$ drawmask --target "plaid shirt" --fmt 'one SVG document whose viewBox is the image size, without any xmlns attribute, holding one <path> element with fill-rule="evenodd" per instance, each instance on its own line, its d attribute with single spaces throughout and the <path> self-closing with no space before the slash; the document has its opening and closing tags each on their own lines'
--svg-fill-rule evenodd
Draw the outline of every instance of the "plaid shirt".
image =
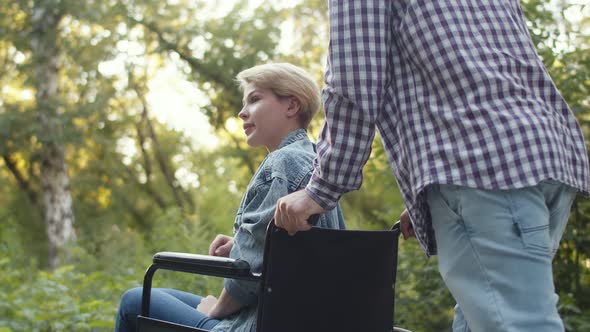
<svg viewBox="0 0 590 332">
<path fill-rule="evenodd" d="M 362 181 L 362 169 L 371 154 L 371 144 L 377 127 L 413 223 L 417 237 L 427 254 L 436 254 L 436 245 L 428 208 L 425 201 L 424 188 L 432 183 L 451 184 L 487 189 L 505 189 L 533 186 L 546 179 L 555 179 L 588 194 L 589 172 L 587 152 L 583 136 L 574 116 L 549 76 L 531 41 L 519 2 L 515 0 L 330 0 L 330 45 L 323 97 L 326 114 L 326 121 L 320 135 L 315 170 L 306 190 L 325 209 L 333 208 L 343 193 L 360 188 Z"/>
</svg>

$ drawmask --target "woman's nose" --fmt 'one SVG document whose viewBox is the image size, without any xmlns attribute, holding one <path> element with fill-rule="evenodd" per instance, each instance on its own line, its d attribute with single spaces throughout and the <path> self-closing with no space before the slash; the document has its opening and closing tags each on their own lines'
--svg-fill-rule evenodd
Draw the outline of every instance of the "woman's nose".
<svg viewBox="0 0 590 332">
<path fill-rule="evenodd" d="M 248 117 L 248 113 L 246 109 L 246 107 L 243 107 L 239 113 L 238 112 L 238 117 L 243 120 L 247 118 Z"/>
</svg>

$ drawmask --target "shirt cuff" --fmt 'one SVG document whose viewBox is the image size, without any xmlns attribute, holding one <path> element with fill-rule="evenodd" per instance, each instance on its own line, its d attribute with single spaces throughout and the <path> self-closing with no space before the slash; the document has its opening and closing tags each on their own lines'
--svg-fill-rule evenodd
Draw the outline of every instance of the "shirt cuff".
<svg viewBox="0 0 590 332">
<path fill-rule="evenodd" d="M 325 210 L 330 210 L 334 208 L 337 204 L 339 200 L 342 195 L 335 186 L 331 185 L 314 174 L 311 180 L 308 184 L 305 189 L 307 194 L 317 203 Z"/>
<path fill-rule="evenodd" d="M 255 305 L 257 302 L 257 291 L 259 283 L 255 281 L 249 281 L 230 279 L 225 278 L 224 283 L 224 287 L 227 292 L 232 298 L 244 306 Z"/>
</svg>

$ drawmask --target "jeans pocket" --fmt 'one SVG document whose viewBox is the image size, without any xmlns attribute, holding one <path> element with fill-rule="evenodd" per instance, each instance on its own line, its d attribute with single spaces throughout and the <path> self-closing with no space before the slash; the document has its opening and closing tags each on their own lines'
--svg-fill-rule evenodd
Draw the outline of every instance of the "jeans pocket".
<svg viewBox="0 0 590 332">
<path fill-rule="evenodd" d="M 433 184 L 428 187 L 426 191 L 426 197 L 432 218 L 435 219 L 446 222 L 458 222 L 461 220 L 456 187 L 451 185 L 445 185 Z"/>
<path fill-rule="evenodd" d="M 535 250 L 539 250 L 543 252 L 551 252 L 551 242 L 548 219 L 540 218 L 526 218 L 516 217 L 514 221 L 525 248 L 529 248 Z"/>
</svg>

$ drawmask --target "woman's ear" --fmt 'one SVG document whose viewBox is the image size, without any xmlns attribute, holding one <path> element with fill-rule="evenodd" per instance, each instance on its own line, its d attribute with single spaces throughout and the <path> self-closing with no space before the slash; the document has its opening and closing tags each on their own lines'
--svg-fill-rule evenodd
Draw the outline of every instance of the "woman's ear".
<svg viewBox="0 0 590 332">
<path fill-rule="evenodd" d="M 298 115 L 299 111 L 301 107 L 299 100 L 295 97 L 289 97 L 289 103 L 287 111 L 287 116 L 290 117 Z"/>
</svg>

